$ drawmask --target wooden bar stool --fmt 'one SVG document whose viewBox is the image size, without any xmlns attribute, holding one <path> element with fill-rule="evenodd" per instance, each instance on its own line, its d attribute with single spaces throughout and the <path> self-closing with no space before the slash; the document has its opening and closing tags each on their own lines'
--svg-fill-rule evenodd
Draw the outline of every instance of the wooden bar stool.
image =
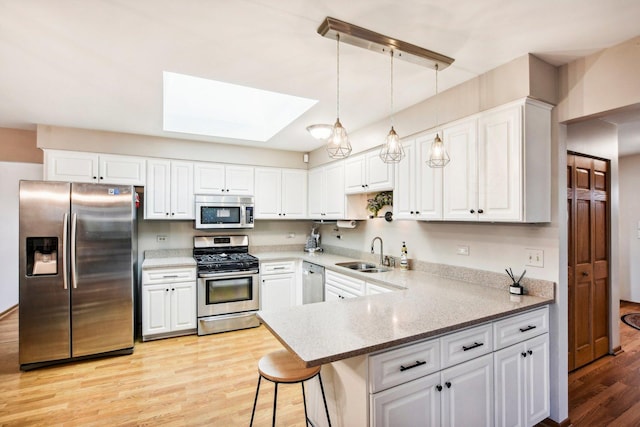
<svg viewBox="0 0 640 427">
<path fill-rule="evenodd" d="M 273 410 L 273 418 L 272 425 L 275 426 L 278 385 L 281 383 L 301 383 L 305 413 L 305 421 L 307 426 L 309 423 L 304 386 L 304 381 L 311 379 L 317 375 L 319 380 L 327 418 L 328 425 L 331 426 L 327 404 L 320 372 L 321 366 L 308 368 L 301 364 L 299 360 L 287 350 L 280 350 L 268 354 L 262 357 L 258 362 L 259 376 L 253 408 L 250 426 L 252 426 L 260 387 L 261 379 L 264 378 L 274 383 L 275 387 Z"/>
</svg>

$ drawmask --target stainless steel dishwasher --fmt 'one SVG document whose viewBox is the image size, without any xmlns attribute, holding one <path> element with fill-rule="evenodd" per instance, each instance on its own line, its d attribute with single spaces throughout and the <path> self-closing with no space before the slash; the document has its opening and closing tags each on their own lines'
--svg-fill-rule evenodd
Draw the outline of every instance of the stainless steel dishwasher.
<svg viewBox="0 0 640 427">
<path fill-rule="evenodd" d="M 303 304 L 306 304 L 324 301 L 324 289 L 325 271 L 324 267 L 304 261 L 302 266 L 303 282 L 302 284 Z"/>
</svg>

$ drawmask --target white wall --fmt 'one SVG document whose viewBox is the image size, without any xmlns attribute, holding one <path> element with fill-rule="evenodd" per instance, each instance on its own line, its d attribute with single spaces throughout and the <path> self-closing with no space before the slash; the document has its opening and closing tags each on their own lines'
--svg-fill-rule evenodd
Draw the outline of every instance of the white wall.
<svg viewBox="0 0 640 427">
<path fill-rule="evenodd" d="M 620 298 L 627 301 L 640 302 L 640 198 L 638 198 L 638 186 L 640 182 L 640 155 L 633 155 L 619 158 L 619 230 L 619 242 L 620 246 L 619 257 L 619 276 Z"/>
<path fill-rule="evenodd" d="M 30 163 L 0 162 L 0 199 L 2 203 L 2 209 L 0 209 L 0 238 L 2 242 L 0 246 L 0 314 L 18 303 L 19 299 L 19 191 L 19 180 L 24 179 L 37 180 L 42 179 L 42 165 Z"/>
</svg>

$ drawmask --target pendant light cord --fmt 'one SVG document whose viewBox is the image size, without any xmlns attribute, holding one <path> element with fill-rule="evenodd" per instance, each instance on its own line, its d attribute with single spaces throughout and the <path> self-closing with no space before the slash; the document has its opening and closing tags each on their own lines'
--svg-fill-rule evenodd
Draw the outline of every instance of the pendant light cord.
<svg viewBox="0 0 640 427">
<path fill-rule="evenodd" d="M 435 115 L 436 119 L 436 129 L 439 124 L 439 119 L 438 115 L 439 109 L 438 88 L 438 65 L 436 62 L 435 67 L 435 78 L 436 102 L 435 100 L 436 106 L 436 111 Z"/>
<path fill-rule="evenodd" d="M 338 32 L 337 37 L 337 60 L 336 65 L 337 71 L 336 76 L 337 74 L 337 83 L 336 87 L 337 91 L 336 97 L 337 103 L 337 119 L 339 119 L 340 111 L 340 35 Z"/>
<path fill-rule="evenodd" d="M 391 125 L 393 129 L 394 119 L 394 108 L 393 99 L 394 89 L 393 85 L 394 81 L 393 76 L 393 63 L 394 53 L 392 49 L 390 52 L 391 56 L 390 67 L 391 68 L 390 73 L 390 111 Z"/>
</svg>

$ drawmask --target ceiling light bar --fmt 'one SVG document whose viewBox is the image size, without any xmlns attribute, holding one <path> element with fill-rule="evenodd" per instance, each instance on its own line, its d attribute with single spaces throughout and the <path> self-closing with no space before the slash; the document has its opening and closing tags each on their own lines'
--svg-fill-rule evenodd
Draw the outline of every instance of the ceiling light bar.
<svg viewBox="0 0 640 427">
<path fill-rule="evenodd" d="M 454 59 L 409 43 L 389 37 L 367 29 L 327 16 L 318 28 L 317 32 L 322 36 L 333 39 L 340 35 L 340 41 L 352 45 L 388 55 L 391 49 L 397 58 L 402 59 L 423 66 L 435 69 L 437 64 L 439 70 L 443 70 L 454 62 Z"/>
</svg>

